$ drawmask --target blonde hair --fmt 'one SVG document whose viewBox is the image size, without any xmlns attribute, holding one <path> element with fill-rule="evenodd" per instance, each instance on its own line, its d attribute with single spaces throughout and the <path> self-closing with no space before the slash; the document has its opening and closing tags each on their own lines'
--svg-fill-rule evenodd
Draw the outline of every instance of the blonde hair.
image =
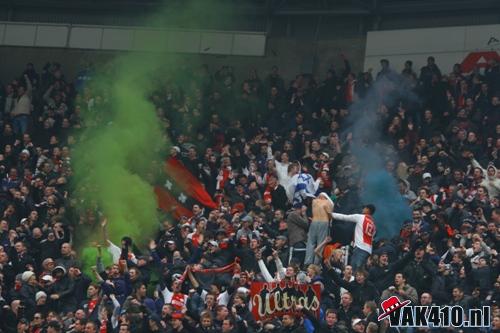
<svg viewBox="0 0 500 333">
<path fill-rule="evenodd" d="M 320 275 L 321 273 L 321 267 L 317 266 L 319 265 L 314 264 L 310 264 L 308 267 L 308 269 L 310 269 L 314 271 L 315 275 Z"/>
</svg>

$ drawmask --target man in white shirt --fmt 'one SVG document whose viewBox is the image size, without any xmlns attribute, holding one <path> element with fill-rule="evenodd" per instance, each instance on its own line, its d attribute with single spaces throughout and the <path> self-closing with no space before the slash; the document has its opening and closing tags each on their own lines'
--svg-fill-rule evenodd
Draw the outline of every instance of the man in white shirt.
<svg viewBox="0 0 500 333">
<path fill-rule="evenodd" d="M 343 215 L 345 214 L 332 213 L 332 217 L 336 220 L 352 222 L 356 224 L 354 235 L 354 244 L 355 246 L 351 258 L 351 265 L 355 271 L 363 267 L 367 259 L 372 254 L 372 247 L 374 236 L 376 232 L 375 222 L 372 216 L 375 212 L 375 205 L 369 204 L 363 207 L 362 214 Z"/>
</svg>

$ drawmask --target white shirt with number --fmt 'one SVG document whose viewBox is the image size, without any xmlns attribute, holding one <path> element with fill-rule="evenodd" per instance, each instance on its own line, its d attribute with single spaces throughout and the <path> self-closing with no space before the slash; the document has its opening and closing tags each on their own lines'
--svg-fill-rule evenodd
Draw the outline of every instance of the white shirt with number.
<svg viewBox="0 0 500 333">
<path fill-rule="evenodd" d="M 347 215 L 335 213 L 332 213 L 332 217 L 337 220 L 338 220 L 356 223 L 354 240 L 355 246 L 371 254 L 372 250 L 373 239 L 376 232 L 376 228 L 372 216 L 363 214 L 357 214 Z"/>
</svg>

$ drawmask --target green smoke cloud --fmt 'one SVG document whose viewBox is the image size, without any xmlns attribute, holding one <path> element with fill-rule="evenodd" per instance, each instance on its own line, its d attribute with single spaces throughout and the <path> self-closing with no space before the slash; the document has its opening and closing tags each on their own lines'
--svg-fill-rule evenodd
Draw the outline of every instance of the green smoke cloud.
<svg viewBox="0 0 500 333">
<path fill-rule="evenodd" d="M 73 151 L 74 178 L 73 183 L 75 190 L 77 210 L 81 213 L 89 210 L 98 211 L 108 218 L 109 238 L 118 245 L 122 236 L 131 236 L 137 244 L 142 244 L 154 234 L 158 227 L 159 219 L 156 200 L 153 190 L 154 174 L 159 172 L 160 162 L 164 156 L 161 152 L 166 150 L 169 144 L 150 98 L 153 92 L 162 90 L 166 81 L 179 83 L 186 82 L 185 65 L 194 68 L 199 65 L 199 57 L 190 57 L 189 64 L 182 55 L 169 53 L 168 45 L 156 39 L 157 34 L 153 36 L 144 36 L 143 45 L 154 45 L 155 52 L 145 53 L 134 52 L 124 53 L 118 56 L 109 63 L 97 67 L 95 76 L 90 87 L 94 94 L 101 96 L 104 101 L 92 109 L 83 111 L 82 117 L 87 126 L 83 133 L 78 133 L 79 139 Z M 145 26 L 176 28 L 202 28 L 204 22 L 220 22 L 222 18 L 229 18 L 228 8 L 209 0 L 183 2 L 182 6 L 166 7 L 145 22 Z M 89 246 L 94 242 L 101 242 L 99 221 L 93 226 L 80 226 L 76 238 L 82 253 L 86 268 L 95 265 L 95 250 Z"/>
<path fill-rule="evenodd" d="M 151 186 L 146 179 L 146 175 L 153 160 L 157 157 L 159 145 L 162 141 L 162 134 L 154 108 L 148 99 L 151 88 L 148 78 L 160 63 L 159 59 L 147 62 L 137 54 L 129 54 L 116 61 L 113 76 L 109 78 L 97 77 L 95 81 L 108 86 L 110 99 L 106 106 L 107 110 L 87 111 L 84 117 L 89 123 L 97 122 L 97 126 L 87 130 L 83 135 L 80 143 L 74 149 L 75 176 L 80 204 L 95 202 L 108 219 L 110 236 L 114 241 L 125 235 L 140 239 L 150 235 L 157 226 L 156 201 Z M 102 112 L 102 115 L 96 115 L 92 112 Z"/>
</svg>

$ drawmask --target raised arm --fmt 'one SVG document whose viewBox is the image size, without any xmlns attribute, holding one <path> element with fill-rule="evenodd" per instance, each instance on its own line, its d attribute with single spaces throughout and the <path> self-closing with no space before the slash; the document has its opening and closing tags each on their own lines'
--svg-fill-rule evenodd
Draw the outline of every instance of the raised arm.
<svg viewBox="0 0 500 333">
<path fill-rule="evenodd" d="M 478 161 L 474 158 L 472 158 L 471 161 L 473 167 L 481 169 L 484 174 L 488 173 L 487 172 L 487 170 L 482 167 Z"/>
<path fill-rule="evenodd" d="M 285 272 L 284 274 L 285 269 L 281 260 L 279 256 L 277 251 L 273 251 L 273 255 L 275 262 L 277 270 L 278 280 L 281 280 L 285 278 Z"/>
<path fill-rule="evenodd" d="M 108 222 L 106 217 L 102 220 L 101 225 L 102 229 L 102 233 L 103 239 L 105 244 L 108 244 L 109 240 L 109 237 L 107 227 L 107 222 Z"/>
<path fill-rule="evenodd" d="M 274 157 L 271 145 L 268 145 L 267 150 L 267 160 L 274 160 Z"/>
<path fill-rule="evenodd" d="M 190 281 L 190 282 L 195 289 L 198 289 L 200 286 L 199 282 L 197 281 L 192 272 L 191 267 L 188 267 L 187 270 L 187 275 Z"/>
<path fill-rule="evenodd" d="M 256 258 L 258 261 L 258 265 L 263 276 L 266 282 L 274 282 L 274 280 L 270 273 L 269 272 L 263 260 L 262 259 L 262 255 L 259 250 L 256 253 Z"/>
<path fill-rule="evenodd" d="M 364 219 L 364 215 L 360 214 L 356 214 L 348 215 L 336 213 L 331 213 L 332 217 L 337 220 L 349 222 L 356 223 L 361 220 Z"/>
<path fill-rule="evenodd" d="M 121 307 L 119 302 L 114 294 L 112 294 L 111 293 L 110 298 L 113 304 L 113 311 L 111 319 L 111 323 L 113 328 L 115 328 L 118 326 L 120 314 Z"/>
<path fill-rule="evenodd" d="M 31 80 L 30 80 L 28 75 L 25 74 L 24 76 L 26 83 L 27 88 L 26 90 L 26 94 L 31 97 L 32 93 L 32 85 Z"/>
</svg>

